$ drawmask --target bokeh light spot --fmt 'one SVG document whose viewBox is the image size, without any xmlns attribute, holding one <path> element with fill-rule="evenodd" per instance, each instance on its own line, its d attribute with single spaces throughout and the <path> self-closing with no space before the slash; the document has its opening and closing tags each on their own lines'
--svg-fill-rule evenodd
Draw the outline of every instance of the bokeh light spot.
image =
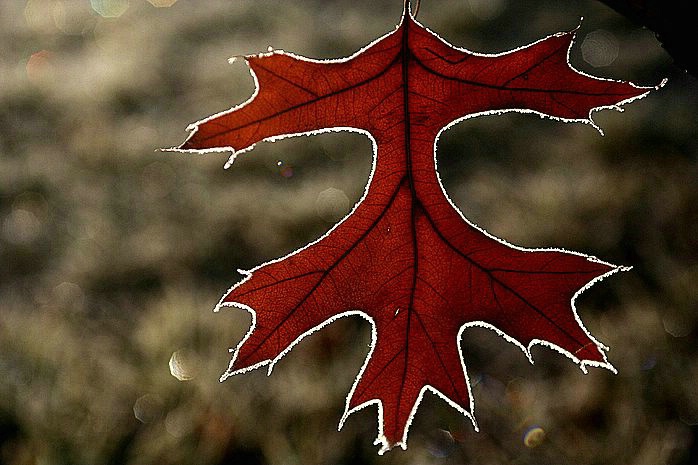
<svg viewBox="0 0 698 465">
<path fill-rule="evenodd" d="M 276 161 L 276 165 L 279 169 L 279 173 L 282 177 L 287 178 L 291 178 L 294 174 L 293 167 L 289 165 L 286 165 L 284 161 L 280 160 Z"/>
<path fill-rule="evenodd" d="M 642 361 L 640 368 L 644 371 L 652 370 L 656 365 L 657 363 L 657 358 L 655 355 L 651 355 Z"/>
<path fill-rule="evenodd" d="M 588 34 L 582 43 L 581 50 L 583 59 L 592 66 L 597 67 L 602 67 L 611 65 L 618 57 L 619 49 L 618 43 L 615 35 L 605 30 L 599 29 Z"/>
<path fill-rule="evenodd" d="M 316 200 L 316 211 L 319 217 L 328 222 L 335 222 L 343 217 L 348 211 L 350 207 L 350 202 L 347 196 L 342 190 L 334 188 L 329 188 L 319 193 Z"/>
<path fill-rule="evenodd" d="M 175 4 L 177 0 L 148 0 L 149 3 L 154 6 L 159 8 L 164 7 L 170 7 Z"/>
<path fill-rule="evenodd" d="M 90 0 L 90 3 L 94 11 L 104 18 L 115 18 L 120 16 L 125 13 L 129 6 L 129 0 Z"/>
<path fill-rule="evenodd" d="M 540 426 L 535 426 L 528 429 L 524 435 L 523 441 L 526 447 L 531 448 L 537 447 L 541 445 L 545 439 L 545 432 Z"/>
<path fill-rule="evenodd" d="M 171 411 L 167 414 L 164 422 L 166 431 L 175 438 L 181 438 L 187 435 L 191 429 L 192 421 L 181 409 Z"/>
<path fill-rule="evenodd" d="M 53 302 L 58 304 L 70 311 L 75 312 L 81 310 L 85 303 L 85 297 L 84 292 L 80 286 L 71 282 L 63 282 L 54 287 L 53 292 Z"/>
<path fill-rule="evenodd" d="M 50 31 L 50 30 L 53 25 L 53 21 L 51 8 L 47 7 L 46 3 L 36 0 L 27 0 L 24 10 L 24 16 L 27 24 L 36 31 L 45 33 Z"/>
<path fill-rule="evenodd" d="M 178 350 L 173 353 L 169 361 L 170 374 L 180 381 L 188 381 L 194 378 L 195 374 L 195 364 L 192 355 L 186 350 Z"/>
<path fill-rule="evenodd" d="M 134 403 L 133 410 L 135 418 L 144 423 L 151 423 L 160 417 L 162 408 L 162 402 L 158 397 L 152 394 L 147 394 L 138 398 Z"/>
<path fill-rule="evenodd" d="M 666 315 L 662 320 L 662 322 L 665 332 L 676 338 L 680 338 L 685 337 L 689 335 L 692 329 L 692 325 L 688 322 L 686 318 L 681 315 Z"/>
<path fill-rule="evenodd" d="M 53 74 L 53 68 L 51 64 L 51 52 L 46 50 L 42 50 L 32 54 L 27 61 L 26 68 L 27 77 L 33 84 L 39 84 L 50 80 Z"/>
<path fill-rule="evenodd" d="M 55 27 L 63 33 L 69 35 L 81 35 L 91 31 L 94 26 L 95 18 L 91 13 L 89 4 L 87 2 L 74 0 L 54 0 L 51 4 L 50 8 L 44 7 L 44 9 L 49 9 L 51 13 Z"/>
<path fill-rule="evenodd" d="M 28 245 L 34 242 L 39 236 L 41 232 L 41 223 L 33 212 L 22 209 L 14 209 L 4 220 L 2 226 L 3 235 L 8 243 L 19 245 Z"/>
</svg>

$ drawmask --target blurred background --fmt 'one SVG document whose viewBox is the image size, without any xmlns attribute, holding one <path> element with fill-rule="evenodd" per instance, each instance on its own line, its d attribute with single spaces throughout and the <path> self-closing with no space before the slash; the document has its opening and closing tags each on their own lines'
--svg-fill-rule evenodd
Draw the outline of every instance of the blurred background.
<svg viewBox="0 0 698 465">
<path fill-rule="evenodd" d="M 442 135 L 438 157 L 441 176 L 452 199 L 469 218 L 492 233 L 522 247 L 564 247 L 635 268 L 594 286 L 577 300 L 578 311 L 588 330 L 610 348 L 609 357 L 619 374 L 592 368 L 587 376 L 559 353 L 537 346 L 532 366 L 518 349 L 484 328 L 466 331 L 463 344 L 481 432 L 475 434 L 468 420 L 432 394 L 425 397 L 409 433 L 408 448 L 377 456 L 375 407 L 353 414 L 341 432 L 336 431 L 347 394 L 367 352 L 371 327 L 361 318 L 340 320 L 299 344 L 268 376 L 261 370 L 218 382 L 229 361 L 228 347 L 234 347 L 249 328 L 250 316 L 241 310 L 211 311 L 222 294 L 241 277 L 236 271 L 285 254 L 317 238 L 347 213 L 363 192 L 371 165 L 371 145 L 363 135 L 334 133 L 260 144 L 225 171 L 226 154 L 190 155 L 156 151 L 181 144 L 190 123 L 247 99 L 254 85 L 243 62 L 227 63 L 230 56 L 266 51 L 269 45 L 320 59 L 346 56 L 394 27 L 401 13 L 401 0 L 28 0 L 5 0 L 0 3 L 0 464 L 638 464 L 692 464 L 698 459 L 698 80 L 677 70 L 651 34 L 593 0 L 422 0 L 418 19 L 452 43 L 481 52 L 501 52 L 582 24 L 570 60 L 585 73 L 653 86 L 668 76 L 667 86 L 619 112 L 603 111 L 594 116 L 605 137 L 588 125 L 562 123 L 521 114 L 482 117 L 463 122 Z"/>
</svg>

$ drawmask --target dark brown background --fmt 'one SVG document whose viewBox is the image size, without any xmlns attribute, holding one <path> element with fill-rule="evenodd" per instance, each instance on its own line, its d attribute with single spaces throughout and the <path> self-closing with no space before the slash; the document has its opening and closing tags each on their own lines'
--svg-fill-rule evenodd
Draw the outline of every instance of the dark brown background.
<svg viewBox="0 0 698 465">
<path fill-rule="evenodd" d="M 244 63 L 227 64 L 228 56 L 265 51 L 269 45 L 317 58 L 344 57 L 395 26 L 402 6 L 399 0 L 305 1 L 233 0 L 180 0 L 168 8 L 155 8 L 145 0 L 93 0 L 94 7 L 114 8 L 115 19 L 101 17 L 87 0 L 13 0 L 0 2 L 0 464 L 581 464 L 693 464 L 698 456 L 697 330 L 698 310 L 698 81 L 676 69 L 653 35 L 597 1 L 423 0 L 418 19 L 456 45 L 483 52 L 505 51 L 582 23 L 570 60 L 584 72 L 653 86 L 668 76 L 667 86 L 620 112 L 604 111 L 595 115 L 605 137 L 586 124 L 570 125 L 519 113 L 470 119 L 447 131 L 439 142 L 439 167 L 447 192 L 468 217 L 492 233 L 521 246 L 568 248 L 635 268 L 595 286 L 578 300 L 578 310 L 589 331 L 611 348 L 608 356 L 620 374 L 594 368 L 586 377 L 568 359 L 548 349 L 536 347 L 532 366 L 518 349 L 484 328 L 466 331 L 463 343 L 481 432 L 475 434 L 466 418 L 429 393 L 420 407 L 408 438 L 409 448 L 377 457 L 375 408 L 351 416 L 342 432 L 336 431 L 346 395 L 367 352 L 370 325 L 360 319 L 338 321 L 302 343 L 267 378 L 261 370 L 217 383 L 228 362 L 227 348 L 238 343 L 250 323 L 244 311 L 210 312 L 220 297 L 239 277 L 236 271 L 282 255 L 318 237 L 347 212 L 362 193 L 371 166 L 371 143 L 358 134 L 328 134 L 260 144 L 224 171 L 225 155 L 192 156 L 155 151 L 184 141 L 186 124 L 245 100 L 254 88 Z M 175 351 L 189 382 L 172 377 L 167 363 Z M 546 438 L 534 448 L 524 440 L 533 427 L 543 429 Z"/>
</svg>

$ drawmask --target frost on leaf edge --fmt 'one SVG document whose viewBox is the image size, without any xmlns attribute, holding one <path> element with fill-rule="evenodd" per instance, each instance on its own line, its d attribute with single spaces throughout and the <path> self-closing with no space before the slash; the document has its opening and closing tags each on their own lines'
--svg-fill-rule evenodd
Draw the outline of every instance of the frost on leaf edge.
<svg viewBox="0 0 698 465">
<path fill-rule="evenodd" d="M 466 223 L 492 239 L 504 245 L 523 252 L 560 252 L 579 256 L 610 267 L 609 271 L 591 280 L 574 294 L 570 302 L 571 309 L 578 325 L 598 348 L 603 357 L 603 362 L 580 359 L 570 352 L 551 342 L 535 338 L 526 346 L 493 325 L 480 321 L 468 322 L 460 327 L 457 337 L 457 343 L 461 365 L 467 386 L 469 399 L 469 411 L 463 408 L 431 385 L 423 386 L 409 415 L 401 440 L 391 445 L 383 431 L 383 409 L 380 399 L 373 399 L 349 409 L 350 401 L 375 349 L 377 338 L 375 322 L 368 314 L 360 310 L 350 310 L 337 314 L 300 335 L 277 356 L 237 370 L 232 369 L 240 349 L 256 328 L 256 313 L 254 309 L 238 302 L 224 302 L 225 297 L 249 279 L 257 269 L 285 259 L 311 247 L 325 238 L 349 217 L 365 199 L 375 171 L 377 160 L 377 143 L 371 134 L 363 129 L 339 126 L 304 132 L 277 135 L 261 140 L 268 142 L 304 135 L 349 131 L 366 135 L 372 142 L 372 167 L 362 196 L 347 215 L 320 237 L 304 246 L 281 257 L 267 261 L 249 270 L 237 270 L 246 276 L 229 289 L 214 309 L 216 313 L 223 307 L 236 307 L 248 311 L 252 317 L 252 322 L 246 334 L 234 349 L 229 350 L 233 354 L 228 368 L 220 378 L 221 383 L 232 376 L 268 365 L 267 375 L 271 374 L 274 366 L 304 338 L 343 317 L 357 315 L 367 320 L 371 325 L 372 339 L 368 353 L 346 398 L 344 411 L 337 428 L 341 430 L 349 415 L 375 403 L 378 411 L 378 436 L 373 444 L 380 445 L 379 455 L 396 446 L 407 449 L 407 438 L 411 424 L 426 391 L 431 391 L 471 421 L 475 430 L 480 431 L 474 416 L 474 399 L 461 345 L 462 334 L 468 327 L 483 327 L 493 331 L 504 339 L 520 348 L 532 365 L 534 361 L 530 350 L 536 345 L 541 345 L 557 351 L 577 364 L 584 374 L 588 365 L 607 369 L 615 374 L 617 370 L 606 358 L 607 347 L 594 338 L 581 321 L 575 303 L 578 296 L 597 282 L 619 271 L 628 271 L 630 267 L 616 266 L 585 254 L 560 248 L 526 248 L 515 245 L 491 234 L 468 219 L 454 203 L 445 190 L 438 171 L 437 148 L 438 140 L 443 132 L 462 121 L 479 116 L 504 114 L 510 112 L 536 114 L 540 117 L 565 122 L 578 122 L 591 125 L 603 136 L 603 130 L 592 120 L 593 112 L 608 109 L 623 111 L 622 106 L 645 97 L 652 91 L 663 87 L 668 80 L 664 79 L 656 86 L 644 87 L 627 82 L 632 86 L 645 92 L 612 105 L 590 108 L 587 118 L 565 118 L 549 115 L 535 110 L 514 108 L 479 112 L 466 115 L 453 121 L 442 128 L 435 138 L 433 152 L 438 183 L 446 199 Z M 230 157 L 224 166 L 227 170 L 238 155 L 252 150 L 257 143 L 238 149 L 229 146 L 200 149 L 185 149 L 181 148 L 194 136 L 201 124 L 243 108 L 256 98 L 260 90 L 258 78 L 249 64 L 247 58 L 284 54 L 298 60 L 317 63 L 339 63 L 349 61 L 377 43 L 398 31 L 407 17 L 432 34 L 446 46 L 457 51 L 485 57 L 495 57 L 516 52 L 553 37 L 569 36 L 566 60 L 567 66 L 575 72 L 593 79 L 617 82 L 623 81 L 591 75 L 577 69 L 570 62 L 570 53 L 579 25 L 572 31 L 555 33 L 525 45 L 497 53 L 482 53 L 455 46 L 427 27 L 418 22 L 409 9 L 404 13 L 395 29 L 377 38 L 347 57 L 334 59 L 314 59 L 281 50 L 276 50 L 244 57 L 255 86 L 252 95 L 242 103 L 191 124 L 186 128 L 191 133 L 181 146 L 163 150 L 172 152 L 195 153 L 231 152 Z"/>
</svg>

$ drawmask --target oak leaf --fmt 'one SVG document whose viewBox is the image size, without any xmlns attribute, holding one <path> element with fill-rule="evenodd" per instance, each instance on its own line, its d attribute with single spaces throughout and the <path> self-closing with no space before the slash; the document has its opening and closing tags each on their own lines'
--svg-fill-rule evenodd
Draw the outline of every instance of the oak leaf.
<svg viewBox="0 0 698 465">
<path fill-rule="evenodd" d="M 372 138 L 374 149 L 373 169 L 365 193 L 349 215 L 318 240 L 286 256 L 254 268 L 222 298 L 220 305 L 244 308 L 254 316 L 249 332 L 235 349 L 230 366 L 221 379 L 266 365 L 269 369 L 301 339 L 340 317 L 359 314 L 372 323 L 372 346 L 348 396 L 340 427 L 351 413 L 371 404 L 378 405 L 378 443 L 382 452 L 398 444 L 405 449 L 409 425 L 426 390 L 434 392 L 474 422 L 472 396 L 460 342 L 464 328 L 484 325 L 518 346 L 532 362 L 530 348 L 539 343 L 564 353 L 585 371 L 588 365 L 613 369 L 605 354 L 606 348 L 586 331 L 574 308 L 574 298 L 594 282 L 621 268 L 581 254 L 557 249 L 523 249 L 494 237 L 467 220 L 447 197 L 436 172 L 435 149 L 440 132 L 459 121 L 479 115 L 511 111 L 530 112 L 560 120 L 590 123 L 592 110 L 617 106 L 646 95 L 650 90 L 622 82 L 591 77 L 570 67 L 567 56 L 575 33 L 559 33 L 510 52 L 491 56 L 453 47 L 418 23 L 408 10 L 397 28 L 346 59 L 318 61 L 279 51 L 245 57 L 257 85 L 253 96 L 242 104 L 192 125 L 190 136 L 178 151 L 233 151 L 233 157 L 260 141 L 330 130 L 360 131 Z"/>
</svg>

